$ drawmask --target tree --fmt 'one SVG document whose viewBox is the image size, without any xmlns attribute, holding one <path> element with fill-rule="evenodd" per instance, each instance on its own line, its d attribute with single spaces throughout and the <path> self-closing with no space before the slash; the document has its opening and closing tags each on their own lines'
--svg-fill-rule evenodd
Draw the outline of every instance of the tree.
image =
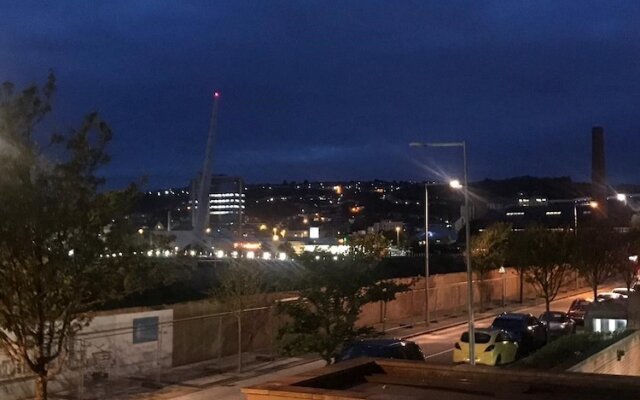
<svg viewBox="0 0 640 400">
<path fill-rule="evenodd" d="M 472 266 L 479 280 L 480 298 L 480 309 L 484 311 L 484 302 L 486 295 L 486 287 L 485 282 L 490 272 L 503 266 L 505 262 L 507 253 L 507 247 L 511 231 L 511 224 L 505 223 L 495 223 L 471 238 L 471 252 Z"/>
<path fill-rule="evenodd" d="M 388 255 L 390 242 L 382 233 L 367 233 L 364 235 L 357 235 L 352 238 L 351 246 L 353 255 L 360 257 L 376 260 L 380 260 Z"/>
<path fill-rule="evenodd" d="M 278 251 L 281 252 L 285 253 L 289 258 L 295 258 L 297 255 L 293 247 L 290 242 L 282 242 L 278 247 Z"/>
<path fill-rule="evenodd" d="M 568 232 L 549 231 L 544 226 L 532 226 L 524 231 L 513 233 L 509 248 L 510 259 L 522 268 L 525 274 L 525 279 L 533 285 L 538 295 L 545 300 L 546 311 L 550 311 L 550 304 L 555 298 L 564 281 L 565 275 L 570 267 L 571 252 L 573 247 L 573 235 Z"/>
<path fill-rule="evenodd" d="M 41 88 L 34 85 L 19 93 L 15 93 L 13 84 L 5 83 L 0 90 L 0 344 L 15 362 L 23 364 L 36 375 L 36 399 L 47 399 L 47 382 L 56 370 L 56 362 L 65 352 L 71 338 L 92 319 L 87 312 L 129 290 L 129 282 L 138 288 L 139 279 L 125 279 L 128 271 L 136 271 L 143 258 L 141 249 L 136 246 L 135 231 L 124 217 L 136 194 L 134 186 L 120 192 L 105 192 L 99 190 L 105 181 L 97 173 L 110 160 L 106 150 L 112 135 L 109 126 L 95 113 L 88 114 L 78 128 L 64 134 L 52 134 L 47 146 L 38 146 L 36 128 L 51 108 L 51 102 L 55 89 L 55 77 L 50 73 L 47 83 Z"/>
<path fill-rule="evenodd" d="M 367 303 L 392 300 L 398 292 L 408 290 L 408 285 L 397 284 L 392 281 L 378 281 L 375 258 L 379 252 L 371 256 L 359 252 L 337 257 L 325 253 L 308 255 L 299 259 L 304 269 L 299 285 L 301 301 L 278 303 L 278 312 L 290 316 L 290 321 L 280 328 L 278 335 L 281 348 L 286 354 L 317 353 L 328 363 L 332 362 L 344 343 L 371 332 L 371 327 L 356 328 L 355 324 L 362 308 Z"/>
<path fill-rule="evenodd" d="M 598 292 L 598 287 L 613 275 L 616 255 L 616 248 L 620 245 L 619 241 L 620 239 L 610 226 L 603 222 L 583 226 L 578 232 L 575 250 L 573 257 L 575 267 L 580 275 L 586 280 L 593 292 L 594 300 L 597 296 Z"/>
<path fill-rule="evenodd" d="M 632 230 L 631 232 L 624 234 L 616 234 L 617 238 L 615 241 L 615 247 L 611 249 L 611 260 L 613 269 L 616 274 L 624 280 L 627 289 L 630 290 L 635 281 L 637 276 L 637 260 L 633 261 L 628 257 L 637 255 L 640 250 L 640 232 L 636 230 Z"/>
<path fill-rule="evenodd" d="M 262 274 L 255 265 L 249 265 L 245 260 L 232 260 L 228 266 L 219 273 L 218 278 L 219 282 L 218 287 L 213 294 L 214 299 L 220 301 L 235 317 L 237 322 L 238 344 L 237 367 L 239 372 L 242 368 L 242 322 L 243 312 L 247 309 L 249 305 L 256 302 L 256 296 L 264 292 Z"/>
</svg>

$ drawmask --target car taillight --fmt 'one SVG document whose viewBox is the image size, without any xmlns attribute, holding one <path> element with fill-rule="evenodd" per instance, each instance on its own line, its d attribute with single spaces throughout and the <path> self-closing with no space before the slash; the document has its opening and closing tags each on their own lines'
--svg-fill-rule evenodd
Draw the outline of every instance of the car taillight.
<svg viewBox="0 0 640 400">
<path fill-rule="evenodd" d="M 461 348 L 458 342 L 456 342 L 454 346 L 455 348 L 461 350 Z"/>
<path fill-rule="evenodd" d="M 495 346 L 493 345 L 489 345 L 485 350 L 485 352 L 489 352 L 494 350 Z"/>
</svg>

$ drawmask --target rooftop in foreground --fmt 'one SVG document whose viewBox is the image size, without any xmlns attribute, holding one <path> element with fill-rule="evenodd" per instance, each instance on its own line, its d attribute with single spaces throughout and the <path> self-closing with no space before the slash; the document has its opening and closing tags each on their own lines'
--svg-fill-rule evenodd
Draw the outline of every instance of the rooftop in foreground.
<svg viewBox="0 0 640 400">
<path fill-rule="evenodd" d="M 458 366 L 446 366 L 410 361 L 366 359 L 362 358 L 329 366 L 302 374 L 288 377 L 243 389 L 247 400 L 288 399 L 340 400 L 363 399 L 377 400 L 404 399 L 429 399 L 470 400 L 491 398 L 516 400 L 535 399 L 553 400 L 558 399 L 614 399 L 629 398 L 640 394 L 640 379 L 632 377 L 560 372 L 518 371 L 501 368 Z"/>
</svg>

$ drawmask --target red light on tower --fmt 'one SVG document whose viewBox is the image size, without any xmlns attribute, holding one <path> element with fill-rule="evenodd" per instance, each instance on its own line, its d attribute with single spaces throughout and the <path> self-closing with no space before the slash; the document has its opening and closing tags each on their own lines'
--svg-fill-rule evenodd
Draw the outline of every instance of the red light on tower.
<svg viewBox="0 0 640 400">
<path fill-rule="evenodd" d="M 217 91 L 216 90 L 213 94 L 214 99 L 215 98 L 219 98 L 220 97 L 220 93 Z"/>
</svg>

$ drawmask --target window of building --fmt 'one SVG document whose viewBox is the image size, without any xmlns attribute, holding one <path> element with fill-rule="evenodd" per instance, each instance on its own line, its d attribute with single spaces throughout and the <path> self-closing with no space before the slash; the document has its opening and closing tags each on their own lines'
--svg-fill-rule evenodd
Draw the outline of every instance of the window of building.
<svg viewBox="0 0 640 400">
<path fill-rule="evenodd" d="M 608 332 L 606 333 L 625 330 L 627 325 L 627 321 L 623 319 L 606 319 L 593 318 L 593 331 L 596 332 Z"/>
<path fill-rule="evenodd" d="M 133 344 L 142 343 L 156 341 L 158 340 L 158 329 L 159 317 L 145 317 L 143 318 L 138 318 L 133 320 Z"/>
</svg>

